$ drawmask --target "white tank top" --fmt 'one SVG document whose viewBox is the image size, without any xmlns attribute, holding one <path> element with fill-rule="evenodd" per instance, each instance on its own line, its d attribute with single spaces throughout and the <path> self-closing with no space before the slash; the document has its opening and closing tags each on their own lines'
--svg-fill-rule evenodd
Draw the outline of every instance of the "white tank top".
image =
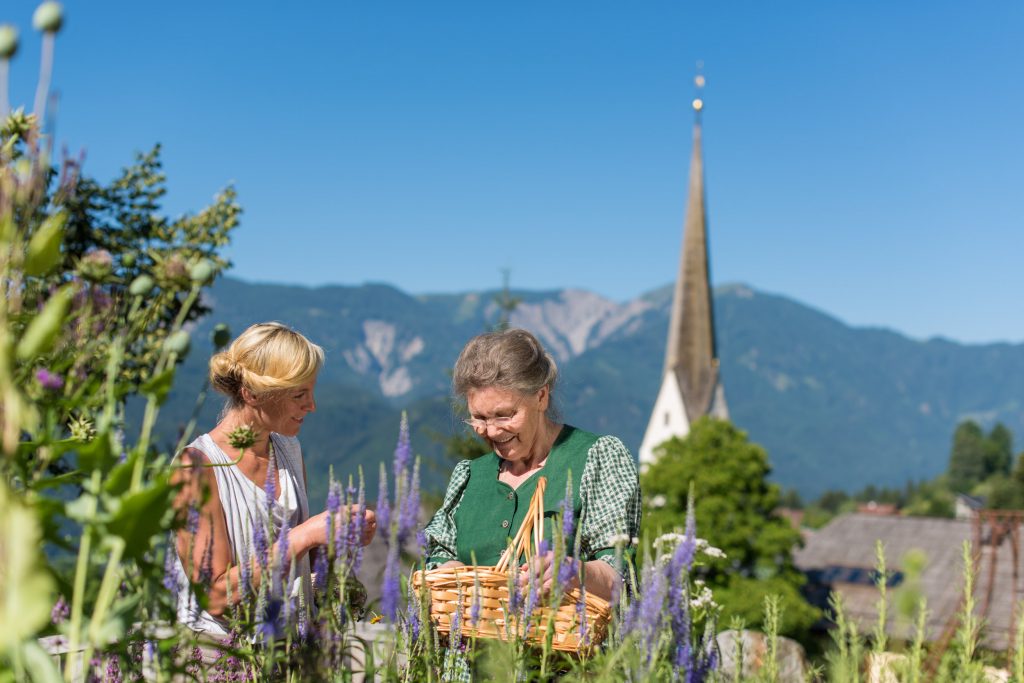
<svg viewBox="0 0 1024 683">
<path fill-rule="evenodd" d="M 215 442 L 209 434 L 203 434 L 188 446 L 203 452 L 210 463 L 221 465 L 213 468 L 231 547 L 231 566 L 239 566 L 243 560 L 252 556 L 252 537 L 256 523 L 265 523 L 267 516 L 267 497 L 265 491 L 242 473 L 232 460 Z M 276 537 L 287 517 L 289 529 L 308 519 L 309 515 L 300 444 L 297 438 L 271 433 L 280 489 L 270 512 Z M 180 557 L 172 544 L 168 551 L 175 553 L 177 609 L 178 621 L 195 631 L 226 635 L 229 624 L 227 619 L 213 616 L 200 608 L 192 591 Z M 291 596 L 303 593 L 302 605 L 312 606 L 312 591 L 308 553 L 293 564 L 295 580 L 292 586 Z M 237 586 L 232 584 L 232 592 L 237 594 Z"/>
</svg>

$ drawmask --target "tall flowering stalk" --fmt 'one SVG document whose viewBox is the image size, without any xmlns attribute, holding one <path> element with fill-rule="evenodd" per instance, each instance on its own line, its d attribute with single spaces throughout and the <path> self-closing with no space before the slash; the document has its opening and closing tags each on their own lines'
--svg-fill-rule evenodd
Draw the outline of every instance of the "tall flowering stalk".
<svg viewBox="0 0 1024 683">
<path fill-rule="evenodd" d="M 388 548 L 381 592 L 381 614 L 394 624 L 401 613 L 401 577 L 400 558 L 407 541 L 414 538 L 419 525 L 420 494 L 419 489 L 419 458 L 413 459 L 407 414 L 402 412 L 399 433 L 392 464 L 392 473 L 394 478 L 393 499 L 389 494 L 386 468 L 381 465 L 377 511 L 378 528 Z"/>
</svg>

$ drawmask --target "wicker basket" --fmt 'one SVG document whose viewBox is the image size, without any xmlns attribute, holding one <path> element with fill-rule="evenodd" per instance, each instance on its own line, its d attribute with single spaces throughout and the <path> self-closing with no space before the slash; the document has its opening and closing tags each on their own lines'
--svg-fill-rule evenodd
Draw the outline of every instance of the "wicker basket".
<svg viewBox="0 0 1024 683">
<path fill-rule="evenodd" d="M 610 617 L 609 602 L 589 593 L 583 594 L 584 608 L 582 616 L 577 606 L 582 596 L 579 588 L 567 591 L 557 609 L 549 606 L 538 607 L 530 621 L 507 615 L 509 600 L 509 563 L 521 556 L 532 558 L 543 537 L 543 497 L 547 479 L 540 477 L 526 516 L 513 542 L 502 555 L 497 566 L 459 566 L 414 572 L 412 579 L 413 589 L 419 592 L 424 583 L 429 591 L 431 619 L 442 634 L 450 634 L 454 613 L 461 612 L 461 632 L 464 637 L 503 639 L 526 637 L 532 643 L 543 643 L 548 624 L 553 622 L 552 647 L 557 650 L 578 652 L 597 645 L 605 638 Z M 474 625 L 471 617 L 472 606 L 478 601 L 479 607 L 478 617 Z M 581 616 L 585 617 L 585 628 L 581 628 Z"/>
</svg>

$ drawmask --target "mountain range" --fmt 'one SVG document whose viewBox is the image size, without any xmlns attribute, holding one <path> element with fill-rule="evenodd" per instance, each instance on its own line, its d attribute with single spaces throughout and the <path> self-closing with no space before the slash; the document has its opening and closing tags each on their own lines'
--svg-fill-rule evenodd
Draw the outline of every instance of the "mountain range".
<svg viewBox="0 0 1024 683">
<path fill-rule="evenodd" d="M 852 491 L 870 484 L 889 487 L 934 476 L 946 468 L 952 432 L 959 421 L 970 417 L 986 425 L 1001 421 L 1019 436 L 1024 435 L 1024 344 L 966 345 L 943 339 L 913 340 L 891 330 L 853 327 L 796 301 L 737 283 L 714 289 L 718 349 L 731 420 L 768 451 L 775 482 L 811 498 L 832 487 Z M 326 349 L 327 361 L 317 384 L 317 413 L 308 419 L 301 435 L 314 501 L 325 496 L 328 470 L 343 478 L 364 469 L 370 499 L 375 499 L 379 464 L 391 458 L 402 410 L 409 414 L 414 451 L 423 457 L 423 486 L 439 493 L 455 461 L 445 456 L 444 439 L 463 430 L 448 392 L 450 369 L 464 341 L 495 324 L 501 312 L 495 291 L 413 296 L 386 284 L 310 288 L 223 278 L 212 287 L 206 300 L 213 312 L 195 327 L 192 352 L 179 371 L 175 388 L 161 416 L 161 430 L 168 443 L 187 421 L 203 384 L 210 348 L 206 341 L 213 324 L 224 322 L 235 335 L 252 323 L 270 320 L 286 321 Z M 635 453 L 642 437 L 661 377 L 671 292 L 669 285 L 623 304 L 579 289 L 510 292 L 519 300 L 510 323 L 534 331 L 555 357 L 561 370 L 555 403 L 565 421 L 595 432 L 617 434 Z M 210 396 L 200 411 L 200 429 L 214 425 L 221 401 Z"/>
</svg>

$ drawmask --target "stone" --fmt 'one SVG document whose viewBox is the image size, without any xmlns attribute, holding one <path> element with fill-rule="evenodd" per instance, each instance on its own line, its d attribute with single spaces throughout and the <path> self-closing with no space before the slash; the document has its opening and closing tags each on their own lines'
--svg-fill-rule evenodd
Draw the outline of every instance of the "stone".
<svg viewBox="0 0 1024 683">
<path fill-rule="evenodd" d="M 739 631 L 727 629 L 716 637 L 721 656 L 719 675 L 725 680 L 731 680 L 735 674 L 737 665 L 737 645 L 741 646 L 742 651 L 741 674 L 745 680 L 765 672 L 769 651 L 769 640 L 765 634 L 748 630 Z M 808 678 L 809 666 L 804 649 L 798 642 L 789 638 L 779 636 L 776 640 L 776 661 L 778 676 L 776 680 L 780 683 L 802 683 Z"/>
</svg>

